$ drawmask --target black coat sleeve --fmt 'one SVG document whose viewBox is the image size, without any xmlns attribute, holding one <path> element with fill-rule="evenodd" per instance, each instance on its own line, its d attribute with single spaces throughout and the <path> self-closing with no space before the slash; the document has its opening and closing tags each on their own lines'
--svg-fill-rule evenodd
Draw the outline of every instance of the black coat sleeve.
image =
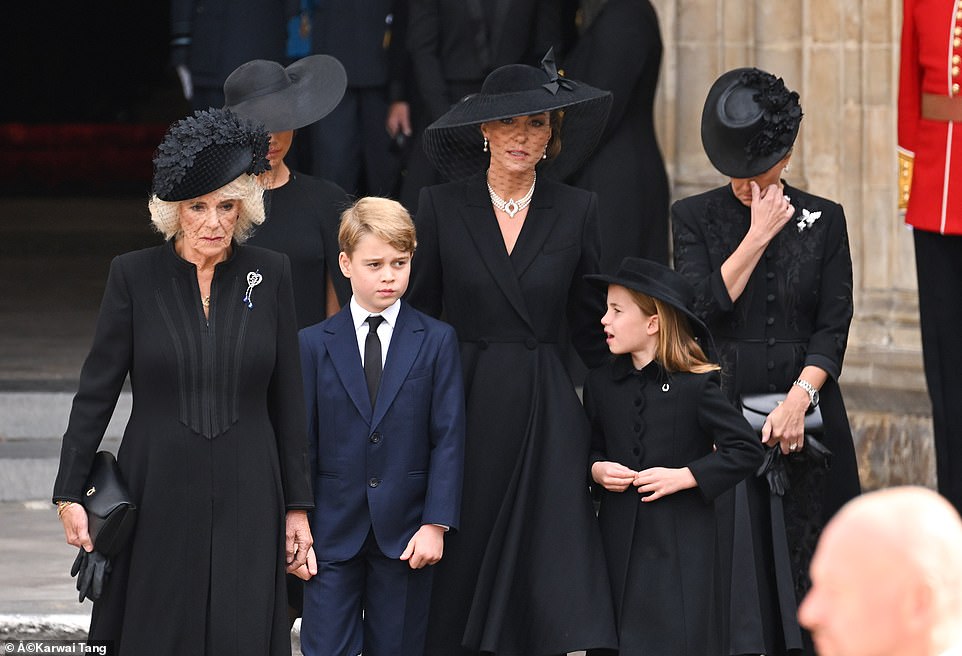
<svg viewBox="0 0 962 656">
<path fill-rule="evenodd" d="M 571 281 L 567 311 L 573 344 L 586 365 L 593 368 L 601 365 L 607 359 L 608 351 L 600 321 L 605 311 L 605 297 L 602 291 L 584 279 L 584 275 L 597 274 L 600 270 L 600 259 L 601 243 L 596 194 L 591 193 L 584 224 L 581 248 L 581 257 Z"/>
<path fill-rule="evenodd" d="M 829 232 L 825 241 L 826 249 L 822 263 L 818 304 L 813 331 L 808 343 L 805 364 L 820 367 L 836 380 L 840 374 L 848 337 L 849 328 L 853 315 L 853 272 L 844 211 L 840 205 L 831 204 L 831 220 L 827 223 Z"/>
<path fill-rule="evenodd" d="M 711 436 L 715 446 L 715 451 L 692 462 L 688 466 L 704 497 L 710 501 L 753 473 L 761 464 L 764 452 L 761 442 L 742 415 L 729 401 L 721 390 L 718 372 L 712 372 L 701 376 L 699 397 L 696 406 L 698 424 L 702 431 Z"/>
<path fill-rule="evenodd" d="M 82 489 L 90 470 L 92 462 L 114 410 L 125 379 L 131 366 L 133 345 L 132 302 L 122 256 L 112 261 L 104 294 L 99 313 L 92 347 L 81 370 L 78 391 L 74 398 L 67 429 L 63 437 L 59 469 L 54 487 L 53 499 L 81 502 Z"/>
<path fill-rule="evenodd" d="M 276 438 L 281 467 L 285 504 L 288 509 L 310 509 L 314 507 L 307 448 L 307 440 L 299 347 L 289 259 L 283 254 L 283 271 L 277 288 L 278 310 L 276 330 L 276 357 L 274 369 L 268 389 L 268 407 Z"/>
<path fill-rule="evenodd" d="M 734 304 L 730 297 L 721 274 L 721 262 L 713 263 L 708 242 L 703 232 L 700 216 L 703 212 L 702 201 L 697 197 L 678 201 L 672 205 L 671 214 L 674 248 L 674 257 L 675 269 L 681 273 L 695 289 L 694 311 L 707 325 L 714 325 L 723 316 L 732 311 Z"/>
<path fill-rule="evenodd" d="M 438 240 L 437 225 L 438 218 L 431 187 L 426 187 L 421 190 L 418 203 L 418 212 L 415 219 L 417 235 L 417 246 L 412 261 L 412 275 L 406 299 L 413 307 L 435 318 L 440 317 L 443 303 L 443 290 L 442 286 L 443 274 Z"/>
<path fill-rule="evenodd" d="M 409 0 L 409 9 L 406 41 L 414 77 L 418 90 L 427 109 L 429 117 L 428 123 L 433 122 L 448 110 L 450 104 L 447 87 L 440 58 L 440 47 L 441 13 L 439 0 Z"/>
</svg>

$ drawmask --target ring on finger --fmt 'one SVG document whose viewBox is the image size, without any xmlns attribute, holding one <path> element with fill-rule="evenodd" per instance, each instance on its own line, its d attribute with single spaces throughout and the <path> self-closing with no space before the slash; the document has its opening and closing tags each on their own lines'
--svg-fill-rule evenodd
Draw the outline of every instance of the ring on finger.
<svg viewBox="0 0 962 656">
<path fill-rule="evenodd" d="M 790 451 L 794 451 L 797 449 L 798 445 L 797 443 L 792 443 L 789 448 Z"/>
</svg>

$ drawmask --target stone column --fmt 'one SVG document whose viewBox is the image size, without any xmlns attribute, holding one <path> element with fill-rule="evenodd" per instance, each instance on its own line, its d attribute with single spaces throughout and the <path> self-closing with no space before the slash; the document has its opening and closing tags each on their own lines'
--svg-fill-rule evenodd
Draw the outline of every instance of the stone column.
<svg viewBox="0 0 962 656">
<path fill-rule="evenodd" d="M 795 185 L 840 202 L 846 208 L 855 277 L 855 313 L 842 380 L 860 453 L 860 466 L 866 488 L 901 482 L 934 483 L 929 407 L 922 368 L 912 242 L 897 209 L 896 109 L 899 41 L 902 9 L 900 0 L 795 0 L 787 3 L 764 0 L 652 0 L 660 17 L 665 52 L 656 112 L 660 140 L 666 159 L 675 199 L 724 183 L 703 154 L 698 127 L 705 95 L 712 82 L 724 71 L 739 66 L 757 66 L 784 78 L 787 85 L 800 93 L 804 117 L 788 177 Z"/>
</svg>

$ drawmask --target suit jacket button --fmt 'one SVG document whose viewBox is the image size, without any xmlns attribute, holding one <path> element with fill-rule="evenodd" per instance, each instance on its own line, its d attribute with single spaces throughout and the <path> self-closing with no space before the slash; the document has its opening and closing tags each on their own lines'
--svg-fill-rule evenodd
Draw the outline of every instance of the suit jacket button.
<svg viewBox="0 0 962 656">
<path fill-rule="evenodd" d="M 374 432 L 370 437 L 370 442 L 374 444 L 378 444 L 380 443 L 382 439 L 382 435 L 378 432 Z"/>
<path fill-rule="evenodd" d="M 379 479 L 375 478 L 372 477 L 369 481 L 369 487 L 374 488 L 375 488 L 379 485 L 380 481 Z"/>
<path fill-rule="evenodd" d="M 537 349 L 538 342 L 536 338 L 530 336 L 525 338 L 524 343 L 527 349 L 532 350 Z"/>
<path fill-rule="evenodd" d="M 482 350 L 486 350 L 488 348 L 489 344 L 488 340 L 484 338 L 480 338 L 482 339 L 477 340 L 478 347 Z"/>
</svg>

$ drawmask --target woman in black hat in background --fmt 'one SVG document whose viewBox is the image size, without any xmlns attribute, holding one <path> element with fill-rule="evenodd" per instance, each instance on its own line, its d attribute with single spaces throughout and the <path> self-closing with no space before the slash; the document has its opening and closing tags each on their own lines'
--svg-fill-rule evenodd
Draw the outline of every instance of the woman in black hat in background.
<svg viewBox="0 0 962 656">
<path fill-rule="evenodd" d="M 811 650 L 807 636 L 803 637 L 796 621 L 796 605 L 808 588 L 807 567 L 823 524 L 845 502 L 860 492 L 852 435 L 838 383 L 853 311 L 851 258 L 842 206 L 789 185 L 781 178 L 789 163 L 802 116 L 797 93 L 788 90 L 781 79 L 759 69 L 743 68 L 724 73 L 711 87 L 704 107 L 701 131 L 704 148 L 713 165 L 731 180 L 728 185 L 676 202 L 672 209 L 675 266 L 696 287 L 695 311 L 712 331 L 723 373 L 723 388 L 735 404 L 747 393 L 777 393 L 784 396 L 765 421 L 763 442 L 787 457 L 791 488 L 775 503 L 765 477 L 753 477 L 735 491 L 735 550 L 731 652 L 776 655 Z M 823 444 L 832 452 L 829 471 L 806 444 L 803 432 L 805 412 L 817 404 L 824 419 Z M 738 530 L 746 526 L 750 513 L 754 540 L 738 547 Z"/>
<path fill-rule="evenodd" d="M 351 298 L 350 282 L 340 273 L 337 262 L 339 250 L 337 236 L 340 214 L 350 203 L 347 194 L 334 183 L 291 170 L 284 161 L 297 130 L 318 121 L 332 111 L 342 98 L 347 84 L 346 73 L 338 60 L 328 55 L 312 55 L 296 61 L 286 68 L 273 61 L 257 60 L 246 62 L 232 72 L 224 84 L 226 108 L 241 116 L 264 125 L 270 133 L 270 145 L 267 155 L 271 168 L 257 177 L 265 189 L 266 221 L 253 232 L 247 243 L 287 254 L 291 261 L 294 294 L 298 326 L 305 327 L 323 320 Z"/>
<path fill-rule="evenodd" d="M 417 216 L 418 243 L 408 300 L 417 308 L 448 320 L 458 332 L 465 376 L 467 424 L 461 530 L 447 538 L 445 555 L 435 574 L 427 653 L 442 656 L 487 653 L 535 656 L 615 645 L 611 601 L 598 530 L 588 492 L 588 426 L 573 384 L 563 365 L 561 343 L 565 329 L 587 363 L 598 366 L 607 354 L 598 318 L 603 314 L 603 296 L 582 278 L 598 271 L 599 239 L 595 195 L 552 181 L 570 174 L 597 141 L 610 105 L 610 94 L 558 76 L 548 56 L 541 69 L 523 65 L 502 66 L 487 77 L 480 93 L 464 99 L 425 131 L 426 151 L 437 167 L 455 182 L 422 189 Z"/>
<path fill-rule="evenodd" d="M 201 111 L 172 125 L 157 150 L 150 213 L 155 228 L 166 238 L 165 244 L 118 256 L 112 261 L 92 347 L 84 364 L 63 443 L 54 494 L 68 542 L 89 552 L 92 548 L 82 503 L 85 479 L 128 373 L 134 402 L 117 458 L 139 515 L 130 543 L 112 561 L 109 577 L 93 608 L 89 640 L 110 641 L 119 656 L 187 654 L 289 655 L 291 648 L 284 581 L 285 563 L 291 572 L 305 563 L 311 539 L 305 511 L 313 507 L 308 461 L 301 375 L 288 257 L 243 243 L 249 230 L 264 220 L 263 191 L 253 176 L 267 169 L 268 132 L 222 109 Z"/>
</svg>

